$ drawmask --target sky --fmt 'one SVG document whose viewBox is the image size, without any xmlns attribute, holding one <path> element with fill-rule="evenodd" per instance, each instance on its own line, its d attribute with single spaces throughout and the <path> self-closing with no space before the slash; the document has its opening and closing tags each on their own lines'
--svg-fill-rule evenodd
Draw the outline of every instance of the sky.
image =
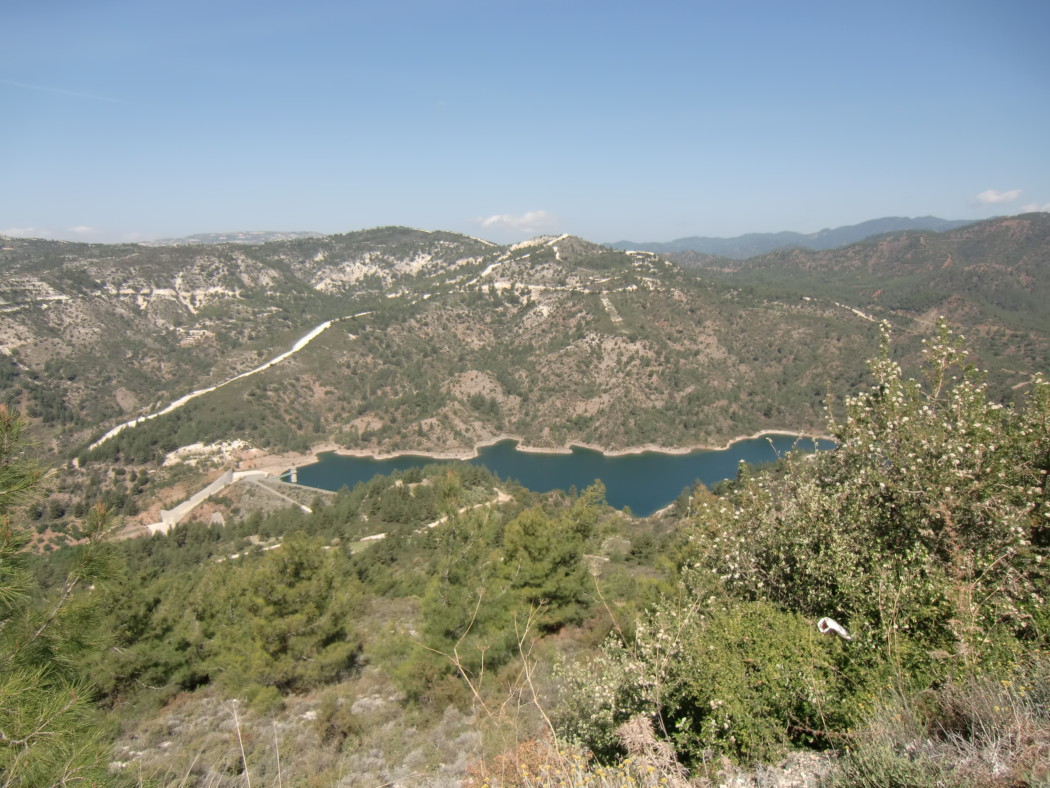
<svg viewBox="0 0 1050 788">
<path fill-rule="evenodd" d="M 43 0 L 0 4 L 0 235 L 111 242 L 244 230 L 344 232 L 389 224 L 459 232 L 506 244 L 540 234 L 571 233 L 596 242 L 669 240 L 696 235 L 727 237 L 750 232 L 812 232 L 890 215 L 972 219 L 1050 208 L 1050 3 L 1045 0 L 833 0 L 646 0 L 421 0 L 272 2 L 268 0 Z"/>
</svg>

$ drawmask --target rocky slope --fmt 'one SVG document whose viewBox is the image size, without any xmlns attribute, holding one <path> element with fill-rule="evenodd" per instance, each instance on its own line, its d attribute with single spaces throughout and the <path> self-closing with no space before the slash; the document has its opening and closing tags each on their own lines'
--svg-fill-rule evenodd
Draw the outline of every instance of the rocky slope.
<svg viewBox="0 0 1050 788">
<path fill-rule="evenodd" d="M 503 248 L 468 236 L 395 228 L 260 244 L 162 247 L 88 245 L 4 238 L 0 252 L 0 397 L 33 413 L 57 452 L 69 457 L 122 421 L 156 412 L 187 393 L 224 382 L 288 351 L 299 338 L 324 321 L 368 311 L 368 318 L 340 323 L 282 363 L 198 398 L 180 410 L 128 431 L 106 451 L 142 463 L 185 444 L 242 438 L 276 449 L 305 449 L 322 441 L 370 451 L 462 449 L 507 433 L 550 448 L 574 442 L 606 447 L 711 445 L 765 428 L 820 429 L 826 393 L 847 394 L 864 380 L 863 360 L 873 355 L 880 318 L 897 325 L 904 360 L 915 354 L 938 309 L 963 328 L 976 330 L 978 362 L 1005 371 L 1007 392 L 1048 359 L 1044 287 L 1050 217 L 1036 215 L 987 222 L 947 233 L 908 233 L 829 252 L 785 252 L 694 274 L 653 253 L 615 251 L 572 236 L 546 237 Z"/>
</svg>

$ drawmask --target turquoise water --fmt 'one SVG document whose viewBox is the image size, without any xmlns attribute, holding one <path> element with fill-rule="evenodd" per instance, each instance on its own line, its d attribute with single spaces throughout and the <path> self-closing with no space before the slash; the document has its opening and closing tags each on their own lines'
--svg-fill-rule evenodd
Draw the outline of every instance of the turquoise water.
<svg viewBox="0 0 1050 788">
<path fill-rule="evenodd" d="M 635 515 L 646 516 L 674 501 L 684 489 L 698 480 L 709 486 L 725 479 L 735 477 L 741 460 L 754 464 L 768 462 L 793 449 L 813 451 L 814 441 L 785 434 L 738 441 L 725 450 L 701 451 L 678 455 L 651 452 L 609 457 L 597 451 L 574 447 L 571 454 L 549 454 L 518 451 L 516 441 L 508 440 L 480 449 L 478 456 L 465 462 L 483 466 L 501 478 L 514 480 L 534 491 L 583 489 L 599 478 L 606 487 L 608 503 L 617 508 L 629 507 Z M 320 462 L 298 468 L 298 483 L 334 491 L 367 480 L 378 474 L 388 475 L 392 472 L 434 463 L 432 458 L 410 455 L 400 455 L 391 459 L 379 460 L 327 453 L 320 455 Z M 815 447 L 822 450 L 834 447 L 831 441 L 818 440 Z"/>
</svg>

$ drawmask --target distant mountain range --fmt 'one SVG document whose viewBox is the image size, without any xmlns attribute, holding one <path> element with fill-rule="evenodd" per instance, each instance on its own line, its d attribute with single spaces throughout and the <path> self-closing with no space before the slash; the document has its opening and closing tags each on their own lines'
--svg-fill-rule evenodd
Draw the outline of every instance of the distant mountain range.
<svg viewBox="0 0 1050 788">
<path fill-rule="evenodd" d="M 203 245 L 229 243 L 252 244 L 261 244 L 269 242 L 321 237 L 320 233 L 308 231 L 281 232 L 277 231 L 239 231 L 235 232 L 207 233 L 196 234 L 179 238 L 166 238 L 143 242 L 145 246 Z"/>
<path fill-rule="evenodd" d="M 614 249 L 669 253 L 689 251 L 738 259 L 746 259 L 781 249 L 799 248 L 817 251 L 833 249 L 887 233 L 911 230 L 929 230 L 942 232 L 974 223 L 966 220 L 946 220 L 931 216 L 914 218 L 902 217 L 887 217 L 807 234 L 788 231 L 773 233 L 751 233 L 731 238 L 711 237 L 686 237 L 667 242 L 649 242 L 621 241 L 607 245 Z M 229 243 L 256 245 L 270 242 L 322 237 L 321 233 L 306 231 L 237 231 L 195 234 L 178 238 L 164 238 L 142 243 L 148 246 L 211 245 Z"/>
<path fill-rule="evenodd" d="M 745 259 L 785 248 L 800 248 L 814 250 L 829 250 L 864 240 L 881 234 L 911 230 L 930 230 L 942 232 L 975 223 L 967 220 L 946 220 L 931 216 L 914 218 L 902 217 L 887 217 L 808 234 L 787 231 L 774 233 L 751 233 L 731 238 L 707 237 L 687 237 L 667 242 L 642 243 L 631 241 L 621 241 L 610 244 L 611 248 L 666 253 L 690 251 L 739 259 Z"/>
</svg>

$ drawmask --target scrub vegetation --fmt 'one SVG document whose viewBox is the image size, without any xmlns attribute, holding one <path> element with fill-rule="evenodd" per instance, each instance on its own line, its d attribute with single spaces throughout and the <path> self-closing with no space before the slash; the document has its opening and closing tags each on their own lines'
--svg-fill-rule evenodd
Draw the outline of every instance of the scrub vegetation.
<svg viewBox="0 0 1050 788">
<path fill-rule="evenodd" d="M 573 496 L 533 494 L 472 467 L 437 464 L 346 489 L 312 515 L 294 509 L 221 527 L 187 524 L 165 535 L 107 545 L 93 538 L 75 554 L 63 550 L 38 569 L 40 593 L 6 594 L 4 658 L 18 663 L 21 639 L 8 637 L 16 621 L 41 621 L 53 629 L 54 678 L 5 695 L 5 710 L 25 707 L 68 732 L 63 742 L 87 742 L 48 760 L 69 769 L 109 741 L 114 765 L 95 779 L 130 784 L 360 784 L 619 785 L 704 784 L 806 752 L 820 754 L 808 767 L 832 785 L 1041 785 L 1050 753 L 1050 659 L 1046 608 L 1050 450 L 1050 384 L 1037 375 L 1019 408 L 992 402 L 959 341 L 944 326 L 928 346 L 921 379 L 910 379 L 892 359 L 889 335 L 871 366 L 873 384 L 830 411 L 836 450 L 808 457 L 789 455 L 774 469 L 743 472 L 716 493 L 697 488 L 660 519 L 633 521 L 606 507 L 600 484 Z M 18 746 L 37 725 L 17 710 L 2 727 L 7 763 L 17 766 Z M 103 547 L 125 568 L 89 589 L 80 579 Z M 76 653 L 67 657 L 59 619 L 77 610 Z M 833 617 L 852 639 L 821 635 L 815 623 Z M 5 469 L 18 454 L 16 421 L 9 419 Z M 57 712 L 74 695 L 86 710 L 68 718 Z M 3 566 L 22 554 L 14 541 Z"/>
<path fill-rule="evenodd" d="M 826 253 L 791 253 L 688 272 L 651 253 L 611 251 L 569 236 L 498 248 L 466 237 L 393 228 L 240 247 L 109 247 L 4 239 L 0 319 L 0 741 L 0 785 L 320 785 L 659 786 L 804 778 L 830 785 L 1045 785 L 1050 778 L 1050 619 L 1046 604 L 1050 539 L 1050 384 L 1041 375 L 1050 345 L 1039 304 L 1048 217 L 1036 215 L 983 222 L 946 233 L 905 234 Z M 164 462 L 188 444 L 226 442 L 211 470 L 254 451 L 305 450 L 323 443 L 367 451 L 456 451 L 507 433 L 536 446 L 712 445 L 758 429 L 780 427 L 831 435 L 837 449 L 750 469 L 710 490 L 696 485 L 660 514 L 641 520 L 607 506 L 603 486 L 540 495 L 465 463 L 440 463 L 379 478 L 296 506 L 264 489 L 231 487 L 166 534 L 114 541 L 201 486 L 208 460 Z M 265 363 L 322 322 L 345 316 L 284 362 L 220 388 L 89 449 L 107 429 Z"/>
</svg>

